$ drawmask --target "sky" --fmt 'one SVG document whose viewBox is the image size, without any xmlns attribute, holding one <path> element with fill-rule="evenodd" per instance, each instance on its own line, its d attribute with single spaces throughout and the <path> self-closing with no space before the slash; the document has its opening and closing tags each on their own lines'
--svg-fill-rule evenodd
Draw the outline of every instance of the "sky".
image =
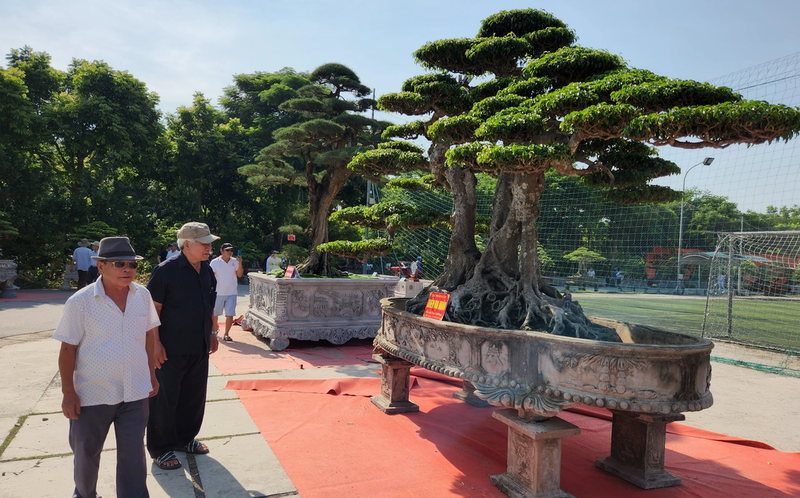
<svg viewBox="0 0 800 498">
<path fill-rule="evenodd" d="M 235 74 L 276 71 L 286 67 L 308 72 L 327 62 L 341 62 L 355 71 L 365 85 L 376 89 L 377 95 L 398 91 L 407 78 L 426 72 L 413 61 L 412 53 L 426 42 L 448 38 L 475 37 L 482 19 L 501 10 L 536 8 L 551 12 L 576 31 L 579 44 L 620 55 L 631 65 L 671 77 L 706 81 L 800 51 L 800 0 L 669 0 L 542 0 L 525 2 L 506 0 L 410 0 L 396 1 L 372 0 L 230 0 L 224 2 L 205 0 L 113 0 L 29 0 L 25 2 L 0 0 L 0 47 L 4 54 L 27 45 L 50 54 L 54 68 L 65 70 L 72 59 L 103 60 L 115 69 L 127 71 L 160 96 L 160 109 L 166 113 L 191 104 L 196 91 L 216 102 Z M 405 123 L 409 118 L 394 115 L 390 120 Z"/>
</svg>

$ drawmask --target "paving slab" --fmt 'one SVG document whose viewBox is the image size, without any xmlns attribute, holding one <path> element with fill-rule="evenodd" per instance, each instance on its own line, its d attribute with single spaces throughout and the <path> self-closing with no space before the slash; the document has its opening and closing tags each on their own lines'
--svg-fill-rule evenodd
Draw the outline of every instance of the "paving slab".
<svg viewBox="0 0 800 498">
<path fill-rule="evenodd" d="M 243 405 L 237 399 L 212 402 L 206 404 L 203 424 L 199 433 L 196 439 L 203 440 L 204 438 L 259 433 L 257 426 L 250 417 Z"/>
<path fill-rule="evenodd" d="M 0 495 L 4 498 L 63 498 L 71 495 L 74 487 L 73 474 L 73 457 L 67 456 L 4 462 L 0 462 Z M 151 498 L 193 498 L 195 495 L 185 456 L 181 454 L 179 458 L 184 465 L 180 470 L 166 471 L 151 466 L 147 479 L 147 485 Z M 98 492 L 107 498 L 115 496 L 116 451 L 106 451 L 102 453 L 98 482 Z"/>
<path fill-rule="evenodd" d="M 209 455 L 196 455 L 196 461 L 206 498 L 242 498 L 279 496 L 288 498 L 298 495 L 296 489 L 261 434 L 255 434 L 207 441 L 210 451 Z"/>
<path fill-rule="evenodd" d="M 66 454 L 71 453 L 68 439 L 69 427 L 69 420 L 60 413 L 44 415 L 32 415 L 28 417 L 13 440 L 2 455 L 2 460 L 9 460 L 42 456 Z M 111 449 L 116 447 L 115 434 L 112 426 L 104 444 L 104 449 Z"/>
<path fill-rule="evenodd" d="M 43 393 L 50 384 L 57 370 L 58 353 L 61 343 L 53 339 L 13 344 L 0 348 L 0 365 L 3 365 L 3 374 L 4 380 L 0 385 L 0 417 L 18 417 L 31 412 Z"/>
</svg>

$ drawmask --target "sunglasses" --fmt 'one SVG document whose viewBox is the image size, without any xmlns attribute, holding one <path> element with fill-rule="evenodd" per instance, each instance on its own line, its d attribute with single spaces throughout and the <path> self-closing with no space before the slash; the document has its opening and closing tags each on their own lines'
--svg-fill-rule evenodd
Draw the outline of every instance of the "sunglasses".
<svg viewBox="0 0 800 498">
<path fill-rule="evenodd" d="M 115 268 L 121 269 L 125 267 L 126 265 L 130 268 L 135 269 L 137 269 L 139 265 L 139 262 L 135 261 L 109 261 L 108 263 L 112 264 Z"/>
</svg>

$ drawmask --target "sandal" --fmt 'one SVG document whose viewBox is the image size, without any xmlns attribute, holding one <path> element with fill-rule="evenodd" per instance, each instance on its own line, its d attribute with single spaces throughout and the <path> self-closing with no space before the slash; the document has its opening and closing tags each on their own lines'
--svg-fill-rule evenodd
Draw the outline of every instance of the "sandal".
<svg viewBox="0 0 800 498">
<path fill-rule="evenodd" d="M 182 464 L 173 451 L 167 451 L 155 460 L 155 464 L 162 470 L 172 470 L 180 468 Z M 169 465 L 166 464 L 171 461 L 177 461 L 177 464 Z"/>
<path fill-rule="evenodd" d="M 232 341 L 232 338 L 229 336 L 224 336 L 223 340 L 228 341 Z"/>
<path fill-rule="evenodd" d="M 210 451 L 206 445 L 196 440 L 192 440 L 188 445 L 176 448 L 177 451 L 181 451 L 190 454 L 208 454 Z"/>
</svg>

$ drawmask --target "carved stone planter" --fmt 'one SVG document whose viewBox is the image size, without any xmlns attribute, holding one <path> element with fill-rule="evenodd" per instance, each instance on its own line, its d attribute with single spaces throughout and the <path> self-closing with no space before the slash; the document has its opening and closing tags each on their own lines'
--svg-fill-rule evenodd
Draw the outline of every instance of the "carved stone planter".
<svg viewBox="0 0 800 498">
<path fill-rule="evenodd" d="M 381 299 L 393 296 L 397 280 L 375 279 L 285 279 L 258 273 L 250 273 L 250 307 L 244 318 L 242 326 L 269 340 L 269 347 L 276 351 L 287 348 L 290 339 L 311 340 L 325 340 L 334 344 L 342 344 L 353 338 L 374 338 L 381 324 Z"/>
<path fill-rule="evenodd" d="M 614 413 L 611 456 L 598 461 L 598 466 L 644 488 L 678 485 L 681 480 L 663 470 L 665 423 L 683 418 L 681 412 L 702 410 L 711 406 L 713 401 L 709 388 L 711 375 L 710 353 L 714 345 L 706 339 L 606 319 L 592 318 L 593 322 L 614 328 L 624 343 L 605 342 L 558 336 L 545 333 L 485 328 L 432 320 L 403 311 L 404 299 L 382 300 L 383 312 L 382 325 L 374 344 L 388 354 L 425 368 L 470 382 L 475 385 L 475 394 L 493 405 L 516 410 L 519 419 L 525 422 L 542 421 L 556 416 L 561 410 L 578 405 L 608 408 Z"/>
<path fill-rule="evenodd" d="M 18 276 L 16 272 L 17 264 L 10 260 L 0 260 L 0 297 L 7 298 L 16 298 L 17 296 L 13 282 Z"/>
</svg>

